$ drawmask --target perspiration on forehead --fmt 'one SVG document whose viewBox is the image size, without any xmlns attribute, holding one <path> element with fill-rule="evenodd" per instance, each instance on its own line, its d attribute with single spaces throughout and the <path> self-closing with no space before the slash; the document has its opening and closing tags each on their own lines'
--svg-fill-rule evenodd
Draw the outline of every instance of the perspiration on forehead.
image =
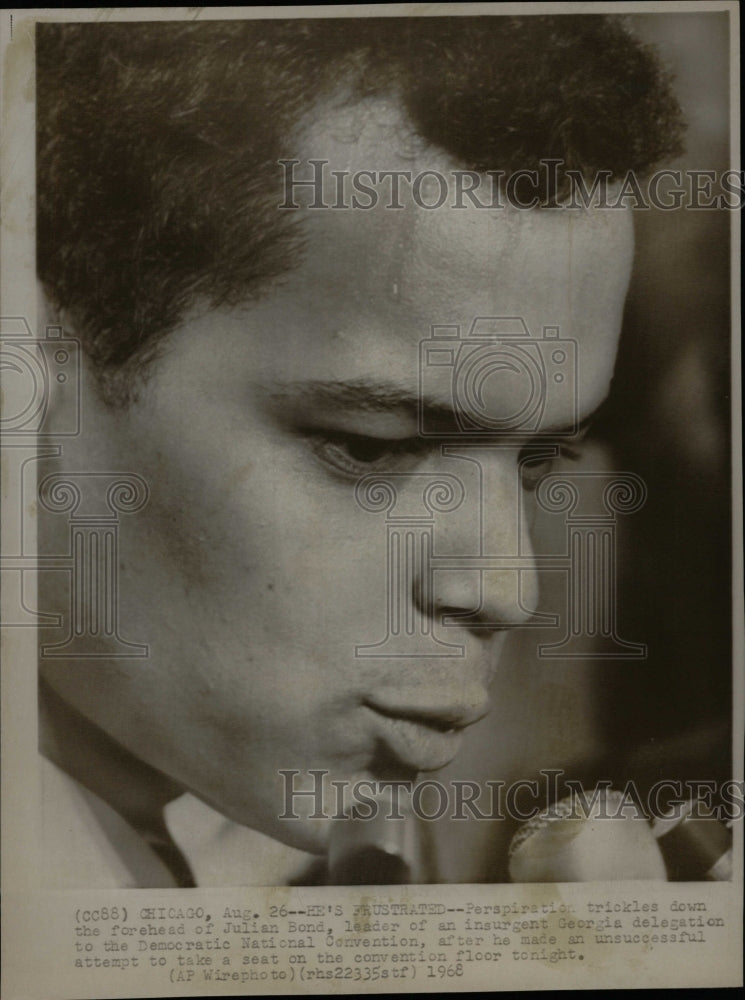
<svg viewBox="0 0 745 1000">
<path fill-rule="evenodd" d="M 386 172 L 403 170 L 413 177 L 437 171 L 449 191 L 444 205 L 431 211 L 413 196 L 411 183 L 399 186 L 400 209 L 391 208 L 390 187 L 378 182 L 378 202 L 366 211 L 304 211 L 306 244 L 314 249 L 301 266 L 301 271 L 314 276 L 320 297 L 333 290 L 341 299 L 349 288 L 353 308 L 369 308 L 375 299 L 390 296 L 416 309 L 421 303 L 420 329 L 426 330 L 433 319 L 469 325 L 475 315 L 523 316 L 539 337 L 543 323 L 561 326 L 567 335 L 590 331 L 601 314 L 620 322 L 618 287 L 626 287 L 633 255 L 632 214 L 627 208 L 603 209 L 558 208 L 523 211 L 506 203 L 500 209 L 481 208 L 467 202 L 453 209 L 453 185 L 459 162 L 414 134 L 410 118 L 386 96 L 346 105 L 328 101 L 298 133 L 297 150 L 303 162 L 324 160 L 327 176 L 344 175 L 348 180 L 364 172 L 379 178 Z M 553 314 L 547 316 L 539 306 L 545 289 L 553 290 Z M 315 196 L 312 189 L 297 189 L 298 203 L 309 204 Z M 612 284 L 602 279 L 612 272 L 618 280 Z"/>
<path fill-rule="evenodd" d="M 287 143 L 299 120 L 336 90 L 350 102 L 378 94 L 397 95 L 414 127 L 412 134 L 470 169 L 526 169 L 541 157 L 557 157 L 588 175 L 599 169 L 643 171 L 678 148 L 681 118 L 667 79 L 653 55 L 626 32 L 619 18 L 594 16 L 399 18 L 38 25 L 37 41 L 38 129 L 38 262 L 40 277 L 52 302 L 66 314 L 96 366 L 109 372 L 148 351 L 164 333 L 174 329 L 197 300 L 213 307 L 230 306 L 263 295 L 302 258 L 296 214 L 279 211 L 283 181 L 277 160 L 295 155 Z"/>
</svg>

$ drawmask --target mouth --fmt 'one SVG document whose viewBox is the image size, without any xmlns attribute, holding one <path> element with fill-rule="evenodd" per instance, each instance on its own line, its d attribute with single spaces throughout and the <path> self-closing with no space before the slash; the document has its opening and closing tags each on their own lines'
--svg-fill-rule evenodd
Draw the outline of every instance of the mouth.
<svg viewBox="0 0 745 1000">
<path fill-rule="evenodd" d="M 409 770 L 420 772 L 436 771 L 444 767 L 457 756 L 463 741 L 463 730 L 488 714 L 488 705 L 485 701 L 476 706 L 470 707 L 459 705 L 393 705 L 373 700 L 367 700 L 363 703 L 373 716 L 374 733 L 385 747 L 389 755 Z"/>
</svg>

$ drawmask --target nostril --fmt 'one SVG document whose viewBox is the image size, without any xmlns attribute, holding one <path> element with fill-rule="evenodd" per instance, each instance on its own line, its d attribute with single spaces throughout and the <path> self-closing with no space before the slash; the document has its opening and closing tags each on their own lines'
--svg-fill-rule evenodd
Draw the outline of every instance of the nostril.
<svg viewBox="0 0 745 1000">
<path fill-rule="evenodd" d="M 509 622 L 495 620 L 497 609 L 484 606 L 479 587 L 459 586 L 453 580 L 449 587 L 442 586 L 436 591 L 421 581 L 415 581 L 412 588 L 412 602 L 420 613 L 444 627 L 467 629 L 485 640 L 494 632 L 512 627 Z M 454 595 L 454 585 L 458 590 Z"/>
<path fill-rule="evenodd" d="M 495 632 L 499 632 L 526 625 L 534 611 L 533 602 L 526 603 L 532 596 L 515 571 L 490 574 L 486 571 L 454 569 L 448 568 L 436 573 L 423 574 L 412 582 L 411 596 L 413 607 L 426 618 L 445 628 L 464 629 L 485 639 Z"/>
<path fill-rule="evenodd" d="M 438 607 L 438 615 L 442 625 L 446 628 L 451 627 L 456 627 L 467 630 L 477 637 L 482 639 L 487 640 L 496 632 L 507 630 L 516 626 L 506 622 L 495 621 L 481 608 L 477 608 L 471 611 L 465 611 L 461 608 Z"/>
<path fill-rule="evenodd" d="M 506 630 L 514 626 L 508 623 L 494 620 L 494 612 L 489 613 L 479 600 L 474 600 L 469 609 L 463 605 L 450 604 L 436 600 L 434 604 L 434 616 L 436 621 L 445 628 L 454 628 L 465 629 L 475 636 L 487 641 L 495 632 Z"/>
</svg>

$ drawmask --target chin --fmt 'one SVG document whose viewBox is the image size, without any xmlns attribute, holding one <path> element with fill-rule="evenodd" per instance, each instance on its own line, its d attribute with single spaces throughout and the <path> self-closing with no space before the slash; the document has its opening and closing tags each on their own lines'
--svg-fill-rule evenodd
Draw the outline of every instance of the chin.
<svg viewBox="0 0 745 1000">
<path fill-rule="evenodd" d="M 284 821 L 287 826 L 280 831 L 282 835 L 278 837 L 285 845 L 311 854 L 324 855 L 328 852 L 331 828 L 331 821 L 327 819 L 312 820 Z"/>
<path fill-rule="evenodd" d="M 325 804 L 323 808 L 325 815 L 316 819 L 311 819 L 309 815 L 303 815 L 299 806 L 295 808 L 296 818 L 282 818 L 283 802 L 278 804 L 270 813 L 265 809 L 247 809 L 244 802 L 234 808 L 205 798 L 206 803 L 230 820 L 270 838 L 290 848 L 312 854 L 325 854 L 328 849 L 330 835 L 333 824 L 333 810 Z"/>
</svg>

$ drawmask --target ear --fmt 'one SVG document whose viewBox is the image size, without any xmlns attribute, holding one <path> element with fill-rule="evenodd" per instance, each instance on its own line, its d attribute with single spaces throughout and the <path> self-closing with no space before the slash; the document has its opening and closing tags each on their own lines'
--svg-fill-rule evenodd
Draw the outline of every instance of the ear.
<svg viewBox="0 0 745 1000">
<path fill-rule="evenodd" d="M 41 284 L 37 282 L 37 318 L 35 344 L 35 354 L 41 378 L 39 389 L 43 394 L 43 409 L 39 417 L 39 434 L 70 438 L 76 436 L 80 430 L 82 380 L 84 376 L 83 354 L 80 341 L 75 335 L 66 316 L 52 304 Z"/>
<path fill-rule="evenodd" d="M 106 468 L 110 464 L 109 441 L 117 419 L 115 411 L 104 400 L 93 366 L 83 346 L 83 338 L 78 335 L 74 320 L 66 310 L 57 308 L 39 286 L 36 327 L 28 352 L 33 355 L 36 383 L 34 390 L 43 403 L 35 422 L 38 427 L 36 431 L 39 445 L 48 445 L 42 462 L 50 467 L 93 470 Z M 46 459 L 53 453 L 55 457 Z"/>
</svg>

